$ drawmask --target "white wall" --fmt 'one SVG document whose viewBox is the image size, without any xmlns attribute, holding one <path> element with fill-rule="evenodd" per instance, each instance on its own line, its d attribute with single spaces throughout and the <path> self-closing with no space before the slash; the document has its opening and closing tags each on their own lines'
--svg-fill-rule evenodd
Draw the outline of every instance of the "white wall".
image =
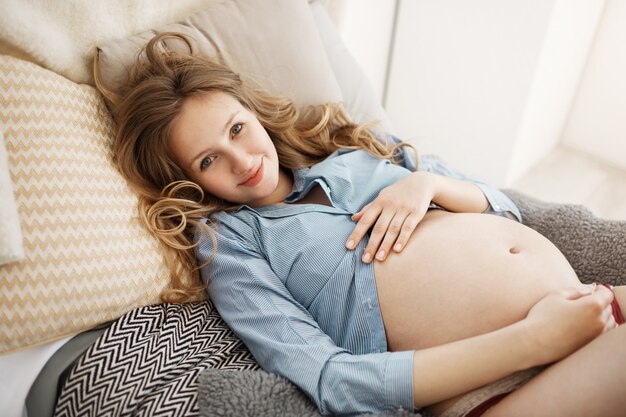
<svg viewBox="0 0 626 417">
<path fill-rule="evenodd" d="M 589 153 L 626 170 L 626 0 L 607 0 L 603 16 L 589 57 L 588 62 L 563 133 L 562 140 L 564 144 Z"/>
<path fill-rule="evenodd" d="M 400 0 L 399 16 L 387 103 L 387 110 L 398 135 L 415 143 L 423 152 L 440 154 L 451 166 L 498 186 L 504 186 L 511 182 L 533 162 L 533 158 L 544 156 L 558 140 L 584 62 L 585 48 L 593 37 L 598 14 L 605 0 L 437 0 Z M 582 45 L 582 49 L 572 48 L 572 42 Z"/>
<path fill-rule="evenodd" d="M 575 96 L 604 7 L 605 1 L 575 0 L 557 0 L 553 8 L 548 29 L 544 40 L 520 125 L 518 129 L 505 183 L 511 184 L 548 153 L 558 144 Z"/>
<path fill-rule="evenodd" d="M 397 0 L 344 0 L 337 2 L 337 0 L 330 1 L 341 5 L 341 10 L 337 19 L 339 32 L 345 44 L 360 65 L 371 83 L 376 95 L 382 104 L 385 79 L 387 68 L 394 12 Z"/>
</svg>

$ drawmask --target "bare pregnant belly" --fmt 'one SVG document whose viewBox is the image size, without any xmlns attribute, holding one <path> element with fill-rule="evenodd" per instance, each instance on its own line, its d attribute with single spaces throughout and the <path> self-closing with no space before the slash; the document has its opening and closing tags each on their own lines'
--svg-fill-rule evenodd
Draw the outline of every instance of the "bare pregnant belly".
<svg viewBox="0 0 626 417">
<path fill-rule="evenodd" d="M 429 210 L 414 232 L 404 250 L 400 254 L 393 253 L 383 262 L 375 262 L 374 267 L 378 297 L 390 351 L 426 348 L 496 330 L 525 318 L 531 307 L 550 291 L 581 284 L 567 260 L 553 244 L 537 232 L 515 221 L 492 215 L 468 213 L 452 213 L 441 210 Z"/>
</svg>

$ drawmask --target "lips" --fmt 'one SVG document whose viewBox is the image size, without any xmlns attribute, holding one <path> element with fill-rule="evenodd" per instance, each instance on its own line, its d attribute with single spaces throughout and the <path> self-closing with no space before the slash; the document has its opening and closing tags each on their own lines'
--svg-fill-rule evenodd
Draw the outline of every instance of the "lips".
<svg viewBox="0 0 626 417">
<path fill-rule="evenodd" d="M 261 161 L 261 163 L 256 171 L 254 171 L 252 175 L 239 185 L 246 186 L 254 186 L 258 184 L 261 180 L 263 177 L 263 161 Z"/>
</svg>

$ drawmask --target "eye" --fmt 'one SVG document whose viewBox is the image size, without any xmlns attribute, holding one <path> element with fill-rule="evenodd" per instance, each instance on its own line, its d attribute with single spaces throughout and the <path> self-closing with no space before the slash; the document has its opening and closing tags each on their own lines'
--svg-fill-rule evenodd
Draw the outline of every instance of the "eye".
<svg viewBox="0 0 626 417">
<path fill-rule="evenodd" d="M 209 156 L 210 157 L 203 158 L 200 163 L 200 170 L 202 171 L 210 166 L 214 159 L 213 157 Z"/>
<path fill-rule="evenodd" d="M 231 135 L 234 136 L 241 132 L 243 125 L 242 123 L 236 123 L 231 129 Z"/>
</svg>

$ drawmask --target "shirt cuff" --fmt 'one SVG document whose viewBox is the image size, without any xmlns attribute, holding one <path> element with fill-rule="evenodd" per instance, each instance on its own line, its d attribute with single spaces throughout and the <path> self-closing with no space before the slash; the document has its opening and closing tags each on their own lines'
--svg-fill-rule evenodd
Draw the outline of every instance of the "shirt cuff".
<svg viewBox="0 0 626 417">
<path fill-rule="evenodd" d="M 479 182 L 474 182 L 481 190 L 487 199 L 490 206 L 484 213 L 496 214 L 505 217 L 510 217 L 505 213 L 510 212 L 518 222 L 522 223 L 522 218 L 521 213 L 515 204 L 502 192 L 486 184 Z"/>
<path fill-rule="evenodd" d="M 413 361 L 414 351 L 404 351 L 400 352 L 395 352 L 391 353 L 386 364 L 385 377 L 386 399 L 388 405 L 394 409 L 402 408 L 412 412 L 414 409 L 413 384 Z"/>
</svg>

